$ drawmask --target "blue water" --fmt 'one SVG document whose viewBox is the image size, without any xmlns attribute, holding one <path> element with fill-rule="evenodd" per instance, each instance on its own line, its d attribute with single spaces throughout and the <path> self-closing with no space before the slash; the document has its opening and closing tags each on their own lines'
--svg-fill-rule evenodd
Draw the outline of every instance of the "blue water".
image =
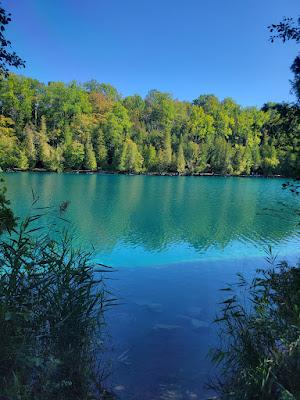
<svg viewBox="0 0 300 400">
<path fill-rule="evenodd" d="M 12 173 L 4 175 L 14 210 L 22 217 L 31 211 L 32 193 L 39 197 L 38 207 L 53 206 L 49 214 L 56 215 L 59 202 L 67 200 L 71 202 L 64 217 L 68 220 L 67 226 L 76 231 L 77 243 L 83 246 L 94 246 L 96 259 L 117 269 L 108 283 L 110 288 L 118 298 L 120 304 L 107 314 L 107 343 L 113 363 L 109 382 L 121 399 L 151 400 L 156 399 L 205 399 L 208 392 L 203 386 L 213 372 L 213 368 L 207 356 L 208 349 L 216 343 L 217 333 L 212 321 L 217 313 L 222 296 L 221 288 L 229 282 L 234 282 L 236 272 L 241 272 L 250 279 L 257 269 L 266 265 L 264 258 L 269 245 L 279 260 L 286 257 L 294 263 L 300 254 L 299 245 L 298 219 L 299 199 L 281 188 L 284 179 L 205 177 L 163 177 L 34 173 Z"/>
<path fill-rule="evenodd" d="M 116 267 L 166 264 L 213 259 L 225 259 L 262 256 L 268 244 L 282 254 L 291 254 L 297 250 L 297 220 L 296 211 L 299 200 L 280 188 L 284 180 L 278 179 L 215 177 L 158 177 L 136 176 L 22 173 L 5 174 L 9 194 L 17 214 L 25 216 L 32 202 L 32 191 L 39 197 L 38 206 L 58 205 L 61 201 L 69 200 L 70 204 L 66 217 L 76 229 L 81 243 L 93 244 L 99 257 L 103 262 Z"/>
</svg>

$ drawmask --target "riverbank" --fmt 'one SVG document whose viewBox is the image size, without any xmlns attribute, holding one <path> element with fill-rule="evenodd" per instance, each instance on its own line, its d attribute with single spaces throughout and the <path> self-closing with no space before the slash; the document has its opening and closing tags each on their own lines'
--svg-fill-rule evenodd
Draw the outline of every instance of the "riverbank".
<svg viewBox="0 0 300 400">
<path fill-rule="evenodd" d="M 101 170 L 85 170 L 82 169 L 78 170 L 64 170 L 59 172 L 65 173 L 80 174 L 91 174 L 114 175 L 118 175 L 139 176 L 137 175 L 146 176 L 183 176 L 206 177 L 231 177 L 254 178 L 279 178 L 300 179 L 300 177 L 294 178 L 282 175 L 276 174 L 272 175 L 254 174 L 247 175 L 247 174 L 236 175 L 234 174 L 222 174 L 206 172 L 198 173 L 189 173 L 167 172 L 133 172 L 123 171 Z M 35 168 L 26 170 L 18 168 L 13 168 L 1 172 L 26 172 L 49 173 L 60 173 L 56 171 L 52 171 L 42 168 Z"/>
</svg>

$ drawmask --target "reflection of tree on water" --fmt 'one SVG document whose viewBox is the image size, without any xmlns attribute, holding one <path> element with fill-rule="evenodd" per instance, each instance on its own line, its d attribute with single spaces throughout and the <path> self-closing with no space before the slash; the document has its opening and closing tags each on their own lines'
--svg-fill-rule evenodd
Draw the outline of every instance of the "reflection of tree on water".
<svg viewBox="0 0 300 400">
<path fill-rule="evenodd" d="M 294 234 L 297 221 L 294 219 L 292 209 L 296 204 L 296 199 L 285 199 L 286 195 L 281 189 L 281 182 L 277 180 L 238 178 L 161 177 L 80 175 L 70 174 L 55 175 L 47 174 L 19 174 L 7 177 L 9 190 L 30 194 L 30 186 L 42 194 L 40 199 L 49 205 L 49 199 L 56 202 L 67 199 L 71 201 L 68 217 L 77 227 L 79 236 L 94 244 L 100 251 L 111 249 L 121 241 L 130 246 L 141 246 L 150 251 L 161 250 L 173 243 L 186 242 L 199 251 L 214 246 L 223 248 L 235 240 L 257 242 L 264 238 L 265 242 L 275 243 Z M 280 202 L 283 198 L 290 203 L 291 217 L 282 218 Z M 20 210 L 24 205 L 24 196 L 16 200 L 16 205 Z M 266 213 L 265 208 L 271 210 Z"/>
</svg>

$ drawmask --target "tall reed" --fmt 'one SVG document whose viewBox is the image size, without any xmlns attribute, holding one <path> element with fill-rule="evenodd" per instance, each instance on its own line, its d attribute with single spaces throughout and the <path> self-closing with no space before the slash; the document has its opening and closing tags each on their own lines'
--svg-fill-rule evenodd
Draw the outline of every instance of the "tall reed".
<svg viewBox="0 0 300 400">
<path fill-rule="evenodd" d="M 113 300 L 105 285 L 105 277 L 108 267 L 100 264 L 95 264 L 93 252 L 75 248 L 71 235 L 63 231 L 58 237 L 51 229 L 41 227 L 44 217 L 43 212 L 28 217 L 16 226 L 10 225 L 9 233 L 0 237 L 0 394 L 3 398 L 12 400 L 87 400 L 103 398 L 104 394 L 101 366 L 98 359 L 103 351 L 104 311 Z"/>
<path fill-rule="evenodd" d="M 219 399 L 248 400 L 296 400 L 300 398 L 300 264 L 294 267 L 289 266 L 286 262 L 274 263 L 270 258 L 271 266 L 267 271 L 259 270 L 257 276 L 249 285 L 240 274 L 238 283 L 224 289 L 231 295 L 223 303 L 222 311 L 216 321 L 220 326 L 220 346 L 211 352 L 213 361 L 219 365 L 220 369 L 219 378 L 214 380 L 212 386 L 219 395 Z M 239 289 L 243 290 L 244 295 L 238 296 Z"/>
</svg>

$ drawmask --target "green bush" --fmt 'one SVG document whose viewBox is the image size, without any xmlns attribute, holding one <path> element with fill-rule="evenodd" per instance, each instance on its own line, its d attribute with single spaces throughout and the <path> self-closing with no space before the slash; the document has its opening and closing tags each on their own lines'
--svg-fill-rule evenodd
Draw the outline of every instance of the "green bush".
<svg viewBox="0 0 300 400">
<path fill-rule="evenodd" d="M 0 396 L 13 400 L 76 400 L 99 399 L 103 390 L 102 374 L 99 357 L 103 351 L 102 339 L 105 309 L 112 300 L 106 289 L 103 275 L 108 269 L 102 265 L 95 265 L 92 253 L 75 248 L 69 235 L 63 232 L 58 239 L 52 239 L 50 231 L 41 227 L 43 216 L 38 214 L 27 218 L 0 239 Z"/>
<path fill-rule="evenodd" d="M 212 360 L 219 365 L 221 378 L 216 379 L 211 386 L 217 391 L 220 399 L 258 400 L 300 399 L 300 265 L 291 268 L 285 261 L 278 264 L 270 257 L 271 268 L 264 271 L 260 270 L 250 285 L 240 274 L 238 284 L 223 289 L 229 292 L 231 296 L 222 303 L 222 311 L 216 321 L 220 326 L 220 347 L 212 351 Z M 247 298 L 239 292 L 240 289 L 247 294 Z"/>
</svg>

